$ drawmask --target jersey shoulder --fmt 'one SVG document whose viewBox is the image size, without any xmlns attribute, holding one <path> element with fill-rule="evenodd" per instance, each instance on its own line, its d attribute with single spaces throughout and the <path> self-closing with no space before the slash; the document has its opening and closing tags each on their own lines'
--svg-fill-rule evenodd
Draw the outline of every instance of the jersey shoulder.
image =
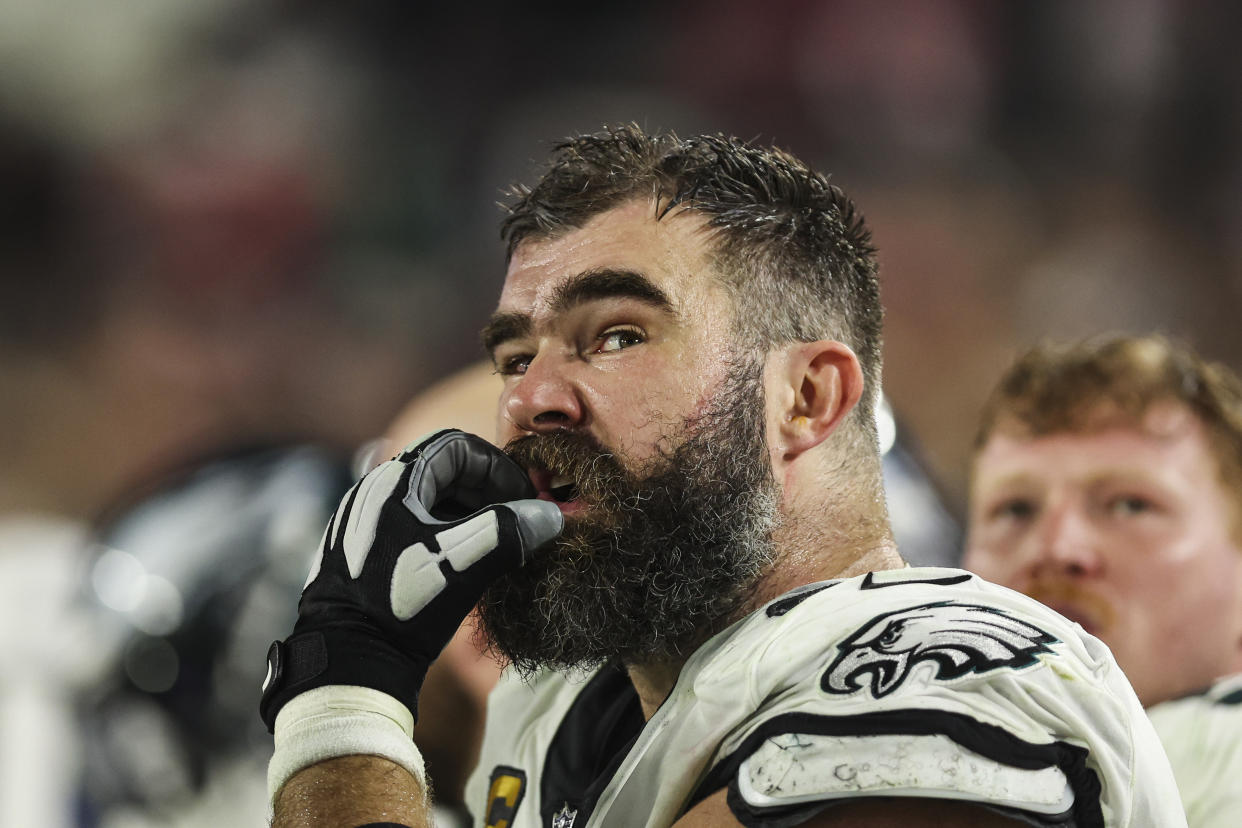
<svg viewBox="0 0 1242 828">
<path fill-rule="evenodd" d="M 1147 711 L 1170 761 L 1190 823 L 1208 828 L 1242 825 L 1242 787 L 1237 783 L 1242 774 L 1242 673 L 1222 679 L 1200 693 L 1155 705 Z"/>
<path fill-rule="evenodd" d="M 1163 736 L 1167 729 L 1170 737 L 1176 737 L 1178 730 L 1194 728 L 1206 723 L 1234 728 L 1242 728 L 1242 673 L 1220 679 L 1202 691 L 1155 705 L 1148 710 L 1148 714 L 1161 730 Z"/>
<path fill-rule="evenodd" d="M 859 796 L 929 796 L 974 801 L 1017 812 L 1037 825 L 1102 824 L 1106 812 L 1130 813 L 1136 806 L 1128 780 L 1135 771 L 1168 794 L 1172 782 L 1138 702 L 1105 646 L 1068 620 L 1024 596 L 955 569 L 909 568 L 808 585 L 765 606 L 714 648 L 713 663 L 699 673 L 695 691 L 706 700 L 740 687 L 752 712 L 721 746 L 714 782 L 728 782 L 731 803 L 743 822 L 765 824 L 758 814 L 783 814 L 790 808 L 823 806 Z M 1140 753 L 1158 755 L 1150 771 Z"/>
<path fill-rule="evenodd" d="M 882 708 L 893 704 L 887 699 L 926 704 L 946 703 L 958 694 L 973 694 L 999 682 L 1035 677 L 1048 682 L 1050 691 L 1088 699 L 1128 688 L 1107 649 L 1077 625 L 1023 595 L 989 583 L 959 569 L 909 568 L 805 586 L 766 605 L 727 635 L 709 643 L 698 681 L 709 684 L 715 677 L 735 682 L 739 666 L 751 673 L 754 683 L 749 689 L 754 704 L 789 690 L 802 689 L 839 712 L 845 708 Z"/>
</svg>

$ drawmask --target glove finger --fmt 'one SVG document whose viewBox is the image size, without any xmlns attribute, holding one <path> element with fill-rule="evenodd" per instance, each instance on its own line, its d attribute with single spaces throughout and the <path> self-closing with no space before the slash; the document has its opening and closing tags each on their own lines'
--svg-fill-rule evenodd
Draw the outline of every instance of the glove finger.
<svg viewBox="0 0 1242 828">
<path fill-rule="evenodd" d="M 303 592 L 312 583 L 319 574 L 322 566 L 326 548 L 330 534 L 333 528 L 333 523 L 331 520 L 324 531 L 321 541 L 311 565 L 308 575 L 303 585 Z"/>
<path fill-rule="evenodd" d="M 357 580 L 365 564 L 367 557 L 375 541 L 382 508 L 389 500 L 400 483 L 406 469 L 405 464 L 395 461 L 388 461 L 368 473 L 358 485 L 358 491 L 341 537 L 341 542 L 351 577 Z"/>
<path fill-rule="evenodd" d="M 481 438 L 459 431 L 442 432 L 424 445 L 414 462 L 416 467 L 411 479 L 406 505 L 420 520 L 430 523 L 441 523 L 465 517 L 496 503 L 531 497 L 536 493 L 525 471 L 500 450 Z"/>
<path fill-rule="evenodd" d="M 443 436 L 454 432 L 465 434 L 459 429 L 447 428 L 430 432 L 407 444 L 393 459 L 403 462 L 408 462 L 417 458 L 422 452 L 426 446 Z"/>
<path fill-rule="evenodd" d="M 529 560 L 530 553 L 559 536 L 564 527 L 564 516 L 557 504 L 550 501 L 534 499 L 524 499 L 501 504 L 495 508 L 510 511 L 516 520 L 517 530 L 522 546 L 522 562 Z"/>
<path fill-rule="evenodd" d="M 390 585 L 390 606 L 397 620 L 407 620 L 423 610 L 433 600 L 451 590 L 452 597 L 444 596 L 464 615 L 493 580 L 525 563 L 529 552 L 554 538 L 563 529 L 563 516 L 555 503 L 529 499 L 494 506 L 436 533 L 435 540 L 440 549 L 437 554 L 420 542 L 403 550 L 395 564 Z M 514 548 L 513 539 L 517 540 L 519 548 Z"/>
<path fill-rule="evenodd" d="M 526 470 L 501 450 L 487 443 L 489 464 L 484 476 L 477 483 L 476 489 L 480 507 L 496 503 L 530 498 L 534 498 L 537 492 Z"/>
<path fill-rule="evenodd" d="M 420 541 L 402 551 L 395 563 L 390 584 L 390 603 L 394 616 L 399 620 L 408 620 L 445 592 L 450 586 L 462 605 L 462 616 L 472 606 L 492 578 L 521 563 L 521 555 L 499 549 L 501 533 L 498 510 L 491 509 L 437 532 L 434 539 L 440 551 L 434 552 Z M 490 556 L 489 567 L 474 567 L 477 563 Z M 511 557 L 514 562 L 506 565 L 506 557 Z"/>
<path fill-rule="evenodd" d="M 307 577 L 303 585 L 303 591 L 317 578 L 321 571 L 324 559 L 330 548 L 339 543 L 343 529 L 351 512 L 357 492 L 362 482 L 361 479 L 351 487 L 342 497 L 337 509 L 333 514 L 324 530 L 319 546 Z"/>
</svg>

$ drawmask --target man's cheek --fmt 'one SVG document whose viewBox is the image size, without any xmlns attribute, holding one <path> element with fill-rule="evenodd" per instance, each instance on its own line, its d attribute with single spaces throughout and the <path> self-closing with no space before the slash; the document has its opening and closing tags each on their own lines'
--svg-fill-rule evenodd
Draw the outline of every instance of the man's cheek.
<svg viewBox="0 0 1242 828">
<path fill-rule="evenodd" d="M 988 580 L 994 580 L 997 574 L 997 567 L 993 565 L 992 555 L 974 542 L 967 545 L 962 560 L 962 567 Z"/>
</svg>

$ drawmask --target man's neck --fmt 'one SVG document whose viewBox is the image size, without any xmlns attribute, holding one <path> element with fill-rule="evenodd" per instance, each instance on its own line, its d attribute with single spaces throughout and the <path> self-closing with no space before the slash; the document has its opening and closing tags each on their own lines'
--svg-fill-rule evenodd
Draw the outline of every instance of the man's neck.
<svg viewBox="0 0 1242 828">
<path fill-rule="evenodd" d="M 645 720 L 650 720 L 663 702 L 671 694 L 685 660 L 676 662 L 659 662 L 628 666 L 627 671 L 638 695 Z"/>
</svg>

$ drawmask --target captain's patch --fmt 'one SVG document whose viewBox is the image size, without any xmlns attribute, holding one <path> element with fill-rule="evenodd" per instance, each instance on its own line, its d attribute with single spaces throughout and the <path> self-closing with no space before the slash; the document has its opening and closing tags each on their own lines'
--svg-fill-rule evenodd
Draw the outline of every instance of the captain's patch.
<svg viewBox="0 0 1242 828">
<path fill-rule="evenodd" d="M 491 776 L 487 804 L 484 811 L 486 828 L 510 828 L 513 824 L 516 813 L 525 792 L 527 779 L 523 770 L 504 766 L 497 766 Z"/>
<path fill-rule="evenodd" d="M 826 693 L 851 694 L 868 686 L 873 697 L 880 698 L 894 691 L 918 662 L 929 661 L 936 665 L 935 680 L 951 680 L 970 673 L 981 673 L 1004 668 L 1018 669 L 1035 664 L 1037 654 L 1050 652 L 1048 645 L 1059 642 L 1055 637 L 1032 625 L 991 607 L 945 601 L 922 605 L 877 616 L 837 646 L 840 653 L 822 677 L 821 686 Z"/>
</svg>

